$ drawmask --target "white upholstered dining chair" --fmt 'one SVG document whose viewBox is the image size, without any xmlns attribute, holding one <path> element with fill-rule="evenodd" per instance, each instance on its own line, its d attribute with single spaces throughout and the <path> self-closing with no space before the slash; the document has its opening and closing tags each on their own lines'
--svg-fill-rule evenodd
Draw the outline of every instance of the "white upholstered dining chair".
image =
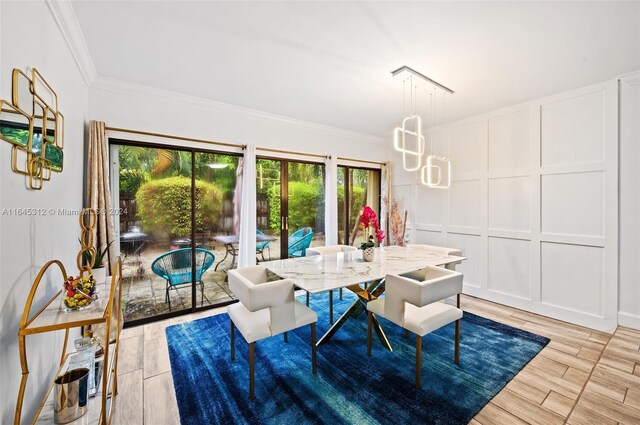
<svg viewBox="0 0 640 425">
<path fill-rule="evenodd" d="M 462 256 L 463 253 L 461 249 L 453 248 L 422 244 L 412 244 L 411 246 L 419 247 L 435 253 L 446 255 L 458 256 Z M 446 268 L 453 270 L 455 269 L 455 263 L 446 264 Z"/>
<path fill-rule="evenodd" d="M 460 295 L 462 291 L 463 277 L 461 273 L 439 267 L 428 266 L 423 269 L 401 275 L 387 274 L 385 296 L 372 301 L 367 304 L 368 316 L 367 354 L 371 357 L 372 341 L 372 323 L 374 314 L 390 321 L 410 332 L 416 334 L 416 375 L 415 388 L 421 388 L 421 365 L 422 337 L 446 325 L 455 321 L 455 342 L 454 359 L 455 363 L 459 364 L 460 323 L 463 313 L 460 307 Z M 453 295 L 457 295 L 457 306 L 438 302 Z"/>
<path fill-rule="evenodd" d="M 307 248 L 306 252 L 306 256 L 314 256 L 321 255 L 334 254 L 344 252 L 350 252 L 355 251 L 358 249 L 352 246 L 344 245 L 331 245 L 329 246 L 323 246 L 319 247 Z M 333 289 L 329 293 L 329 308 L 330 312 L 329 316 L 330 322 L 333 326 L 334 322 L 333 313 Z M 309 294 L 307 291 L 306 298 L 306 305 L 309 306 Z M 342 287 L 339 290 L 339 296 L 342 300 Z"/>
<path fill-rule="evenodd" d="M 235 360 L 235 327 L 237 327 L 244 338 L 249 344 L 249 390 L 251 399 L 255 399 L 254 382 L 254 347 L 256 341 L 283 333 L 285 342 L 287 342 L 287 331 L 307 325 L 311 327 L 312 373 L 317 373 L 316 358 L 316 335 L 315 324 L 318 320 L 315 312 L 303 304 L 296 301 L 294 297 L 294 285 L 292 281 L 286 279 L 269 282 L 266 268 L 262 266 L 254 266 L 228 271 L 228 286 L 238 299 L 239 302 L 228 307 L 228 313 L 231 320 L 231 359 Z"/>
</svg>

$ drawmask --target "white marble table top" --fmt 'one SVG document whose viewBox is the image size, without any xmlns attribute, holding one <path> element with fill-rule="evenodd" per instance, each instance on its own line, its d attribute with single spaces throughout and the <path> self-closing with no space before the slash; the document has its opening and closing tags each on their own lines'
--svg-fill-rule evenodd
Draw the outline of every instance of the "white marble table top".
<svg viewBox="0 0 640 425">
<path fill-rule="evenodd" d="M 388 274 L 398 274 L 410 272 L 426 266 L 439 266 L 464 261 L 465 257 L 453 256 L 441 254 L 420 246 L 410 246 L 406 247 L 391 246 L 375 248 L 375 260 L 371 262 L 364 262 L 361 250 L 332 254 L 272 261 L 259 263 L 272 272 L 284 278 L 289 278 L 299 287 L 311 293 L 317 293 L 383 278 Z"/>
</svg>

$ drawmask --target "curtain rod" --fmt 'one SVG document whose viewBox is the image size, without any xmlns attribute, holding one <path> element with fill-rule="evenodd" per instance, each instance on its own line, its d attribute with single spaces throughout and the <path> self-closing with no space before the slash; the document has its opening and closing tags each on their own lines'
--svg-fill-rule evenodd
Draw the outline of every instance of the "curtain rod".
<svg viewBox="0 0 640 425">
<path fill-rule="evenodd" d="M 256 147 L 256 151 L 257 150 L 268 152 L 281 153 L 304 156 L 314 157 L 319 158 L 327 158 L 329 155 L 316 154 L 277 149 L 261 147 Z M 364 160 L 342 157 L 337 157 L 338 160 L 349 161 L 363 163 L 378 165 L 384 165 L 384 162 L 380 162 L 374 161 Z"/>
<path fill-rule="evenodd" d="M 256 151 L 257 150 L 268 152 L 280 153 L 296 155 L 313 157 L 320 158 L 327 158 L 327 155 L 309 153 L 305 153 L 293 151 L 277 149 L 261 147 L 256 147 Z"/>
<path fill-rule="evenodd" d="M 214 141 L 202 139 L 193 138 L 171 135 L 159 133 L 128 129 L 112 127 L 106 126 L 105 130 L 117 132 L 121 132 L 128 133 L 151 136 L 166 138 L 185 141 L 198 142 L 222 146 L 239 148 L 244 150 L 245 145 L 241 144 L 237 144 Z"/>
<path fill-rule="evenodd" d="M 129 133 L 143 135 L 166 138 L 187 141 L 198 142 L 236 148 L 245 149 L 247 145 L 239 144 L 229 143 L 179 136 L 165 134 L 161 133 L 151 132 L 113 127 L 106 126 L 105 130 L 117 132 Z M 327 158 L 327 155 L 308 153 L 261 147 L 256 147 L 257 150 L 268 152 L 289 154 L 319 158 Z M 384 165 L 384 162 L 364 160 L 342 157 L 337 157 L 338 160 L 357 162 L 378 165 Z"/>
<path fill-rule="evenodd" d="M 378 165 L 383 165 L 385 164 L 384 162 L 365 160 L 357 159 L 342 157 L 337 157 L 338 160 L 348 161 L 355 162 L 371 164 Z"/>
</svg>

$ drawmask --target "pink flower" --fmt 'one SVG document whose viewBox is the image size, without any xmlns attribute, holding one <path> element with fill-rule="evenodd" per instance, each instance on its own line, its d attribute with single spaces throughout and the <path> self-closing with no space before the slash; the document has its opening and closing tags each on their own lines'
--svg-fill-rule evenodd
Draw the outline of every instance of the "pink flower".
<svg viewBox="0 0 640 425">
<path fill-rule="evenodd" d="M 379 243 L 383 243 L 385 236 L 384 231 L 381 230 L 377 216 L 374 210 L 369 206 L 363 206 L 360 212 L 359 221 L 360 226 L 365 230 L 365 234 L 368 234 L 368 229 L 372 228 Z"/>
<path fill-rule="evenodd" d="M 365 206 L 361 209 L 359 221 L 360 225 L 364 228 L 373 227 L 377 227 L 377 217 L 375 213 L 372 208 L 368 206 Z"/>
</svg>

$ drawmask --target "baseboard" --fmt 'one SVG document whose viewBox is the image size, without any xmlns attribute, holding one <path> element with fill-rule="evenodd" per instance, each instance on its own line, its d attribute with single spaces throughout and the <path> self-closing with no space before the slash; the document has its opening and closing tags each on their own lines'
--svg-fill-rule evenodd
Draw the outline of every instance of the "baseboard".
<svg viewBox="0 0 640 425">
<path fill-rule="evenodd" d="M 636 315 L 628 313 L 622 312 L 618 312 L 618 325 L 628 327 L 640 330 L 640 315 Z"/>
<path fill-rule="evenodd" d="M 463 293 L 469 295 L 533 313 L 607 333 L 614 333 L 619 322 L 616 317 L 606 318 L 589 314 L 535 301 L 528 300 L 506 294 L 486 290 L 485 288 L 479 288 L 464 284 Z"/>
</svg>

